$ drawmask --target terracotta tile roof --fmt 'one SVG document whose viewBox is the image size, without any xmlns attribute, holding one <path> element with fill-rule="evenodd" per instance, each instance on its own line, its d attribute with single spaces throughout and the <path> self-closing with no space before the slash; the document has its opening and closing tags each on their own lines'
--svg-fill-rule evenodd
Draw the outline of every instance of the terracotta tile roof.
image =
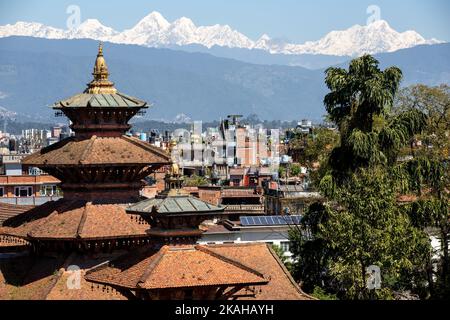
<svg viewBox="0 0 450 320">
<path fill-rule="evenodd" d="M 32 176 L 30 175 L 10 176 L 6 176 L 4 175 L 0 176 L 0 185 L 33 185 L 52 184 L 56 184 L 60 183 L 60 180 L 59 180 L 54 177 L 50 175 L 45 174 L 45 175 Z"/>
<path fill-rule="evenodd" d="M 259 194 L 255 193 L 256 192 L 252 189 L 223 189 L 222 192 L 222 196 L 223 198 L 228 197 L 228 198 L 233 197 L 259 197 L 257 198 L 261 197 Z"/>
<path fill-rule="evenodd" d="M 114 254 L 97 254 L 93 256 L 75 255 L 68 258 L 42 258 L 38 260 L 26 257 L 4 260 L 0 260 L 0 299 L 65 299 L 78 300 L 101 299 L 126 299 L 118 292 L 111 289 L 111 285 L 127 288 L 135 288 L 139 286 L 151 289 L 156 287 L 161 288 L 186 286 L 190 287 L 228 281 L 227 283 L 247 281 L 254 278 L 260 285 L 256 297 L 242 297 L 243 299 L 272 300 L 309 300 L 313 298 L 303 293 L 293 280 L 271 249 L 266 244 L 231 244 L 228 245 L 195 246 L 194 250 L 187 246 L 155 248 L 142 248 L 126 254 L 122 251 Z M 79 265 L 81 274 L 81 289 L 69 290 L 66 285 L 70 272 L 66 269 L 70 265 Z M 226 278 L 232 273 L 230 279 Z"/>
<path fill-rule="evenodd" d="M 109 287 L 100 286 L 89 283 L 83 278 L 86 271 L 97 265 L 116 258 L 118 254 L 123 254 L 123 252 L 119 252 L 115 254 L 96 254 L 88 257 L 79 255 L 72 255 L 67 258 L 63 256 L 58 258 L 49 258 L 43 257 L 37 260 L 29 256 L 22 257 L 4 260 L 0 260 L 0 299 L 41 300 L 124 300 L 126 297 Z M 73 271 L 68 270 L 68 265 L 75 265 L 80 267 L 80 289 L 69 289 L 67 285 L 70 276 L 74 275 Z"/>
<path fill-rule="evenodd" d="M 113 261 L 109 266 L 101 267 L 97 270 L 94 269 L 86 275 L 86 279 L 93 282 L 111 284 L 129 288 L 155 289 L 229 285 L 262 285 L 268 282 L 264 275 L 255 270 L 236 261 L 212 252 L 205 246 L 197 245 L 193 246 L 183 246 L 173 247 L 165 246 L 160 249 L 148 249 L 137 255 L 135 251 L 132 255 L 123 257 L 117 261 Z"/>
<path fill-rule="evenodd" d="M 0 285 L 5 284 L 0 292 L 0 299 L 39 300 L 44 300 L 54 284 L 57 276 L 57 271 L 64 261 L 65 257 L 43 257 L 36 259 L 30 256 L 26 256 L 10 259 L 0 260 Z"/>
<path fill-rule="evenodd" d="M 88 256 L 85 255 L 73 254 L 69 256 L 60 270 L 59 278 L 49 292 L 46 297 L 47 300 L 126 300 L 126 297 L 119 292 L 109 287 L 100 286 L 87 282 L 84 278 L 86 272 L 100 264 L 104 263 L 124 254 L 124 251 L 107 254 L 96 254 Z M 77 276 L 79 275 L 80 285 L 79 289 L 71 289 L 67 287 L 67 280 L 71 277 Z M 75 273 L 68 268 L 71 265 L 79 267 L 79 274 L 75 274 Z"/>
<path fill-rule="evenodd" d="M 255 296 L 257 300 L 310 300 L 315 299 L 304 293 L 295 282 L 283 264 L 269 246 L 265 244 L 256 243 L 239 245 L 233 244 L 213 245 L 207 246 L 210 250 L 228 258 L 233 259 L 252 267 L 270 278 L 269 283 L 261 288 L 263 290 Z"/>
<path fill-rule="evenodd" d="M 19 215 L 4 222 L 4 227 L 0 229 L 0 234 L 11 235 L 29 239 L 59 239 L 63 240 L 80 239 L 97 239 L 127 237 L 145 236 L 150 226 L 144 221 L 140 221 L 138 215 L 127 214 L 124 205 L 114 204 L 95 204 L 80 200 L 66 200 L 62 199 L 55 202 L 49 202 L 41 206 Z"/>
<path fill-rule="evenodd" d="M 133 137 L 124 136 L 118 137 L 102 137 L 92 136 L 90 139 L 78 140 L 74 137 L 70 137 L 43 149 L 38 152 L 27 157 L 23 160 L 23 164 L 39 166 L 40 167 L 70 165 L 68 166 L 83 165 L 127 164 L 165 164 L 170 163 L 170 155 L 161 149 Z"/>
<path fill-rule="evenodd" d="M 228 233 L 231 231 L 224 226 L 225 225 L 218 224 L 215 224 L 211 225 L 205 225 L 206 231 L 205 233 L 209 234 L 220 233 Z"/>
<path fill-rule="evenodd" d="M 33 208 L 35 206 L 29 205 L 17 205 L 2 203 L 0 201 L 0 227 L 4 221 L 17 215 L 27 211 Z"/>
</svg>

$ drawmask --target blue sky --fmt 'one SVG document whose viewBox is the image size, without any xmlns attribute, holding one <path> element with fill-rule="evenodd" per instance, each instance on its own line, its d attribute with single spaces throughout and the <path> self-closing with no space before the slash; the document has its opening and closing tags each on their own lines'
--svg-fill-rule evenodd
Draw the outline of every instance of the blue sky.
<svg viewBox="0 0 450 320">
<path fill-rule="evenodd" d="M 56 27 L 65 28 L 68 15 L 65 11 L 69 5 L 79 5 L 81 12 L 81 20 L 96 18 L 106 25 L 120 31 L 131 27 L 151 11 L 160 11 L 170 22 L 184 15 L 191 18 L 196 25 L 228 24 L 253 39 L 257 39 L 261 34 L 266 33 L 273 37 L 278 37 L 299 43 L 309 40 L 316 40 L 332 30 L 345 29 L 355 24 L 365 24 L 368 17 L 366 11 L 369 5 L 376 5 L 380 8 L 381 18 L 388 21 L 393 28 L 399 31 L 414 29 L 427 38 L 435 38 L 450 42 L 450 0 L 319 0 L 311 1 L 287 0 L 124 0 L 94 0 L 0 0 L 0 25 L 14 23 L 19 20 L 39 22 Z"/>
</svg>

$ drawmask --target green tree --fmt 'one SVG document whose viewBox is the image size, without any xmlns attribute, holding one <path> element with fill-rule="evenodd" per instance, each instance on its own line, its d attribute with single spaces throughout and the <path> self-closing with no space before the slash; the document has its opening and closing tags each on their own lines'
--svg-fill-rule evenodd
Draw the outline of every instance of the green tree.
<svg viewBox="0 0 450 320">
<path fill-rule="evenodd" d="M 317 210 L 314 228 L 299 229 L 292 234 L 292 240 L 296 242 L 295 258 L 300 262 L 293 268 L 310 281 L 310 286 L 323 284 L 328 292 L 333 291 L 346 298 L 356 299 L 389 298 L 397 291 L 415 289 L 423 285 L 423 277 L 429 264 L 430 246 L 426 233 L 413 222 L 406 207 L 398 206 L 396 199 L 397 195 L 409 181 L 407 175 L 397 168 L 397 160 L 402 148 L 408 145 L 415 135 L 421 133 L 427 121 L 427 115 L 420 110 L 415 109 L 391 112 L 402 75 L 398 68 L 392 67 L 383 71 L 379 69 L 377 60 L 368 55 L 352 60 L 348 69 L 328 68 L 325 81 L 331 92 L 323 98 L 330 118 L 337 126 L 339 133 L 339 143 L 332 149 L 326 162 L 320 180 L 320 190 L 327 200 L 322 209 Z M 366 287 L 366 268 L 374 264 L 381 268 L 383 285 L 381 290 L 369 291 Z M 302 266 L 308 259 L 317 266 L 309 269 Z"/>
<path fill-rule="evenodd" d="M 309 206 L 299 226 L 293 226 L 289 232 L 291 244 L 291 251 L 296 262 L 292 265 L 292 273 L 294 277 L 302 282 L 303 289 L 308 292 L 313 292 L 314 288 L 319 287 L 330 286 L 330 279 L 327 274 L 327 270 L 330 259 L 333 253 L 328 240 L 324 237 L 321 227 L 329 218 L 329 208 L 318 202 Z"/>
<path fill-rule="evenodd" d="M 298 176 L 301 172 L 301 166 L 298 164 L 292 164 L 290 167 L 290 175 L 293 176 Z"/>
<path fill-rule="evenodd" d="M 411 219 L 418 228 L 425 228 L 437 230 L 437 235 L 441 243 L 437 264 L 437 273 L 430 265 L 428 269 L 428 282 L 432 297 L 441 298 L 450 298 L 450 260 L 449 256 L 450 228 L 449 216 L 450 212 L 449 198 L 450 186 L 449 154 L 450 142 L 450 86 L 442 85 L 438 87 L 429 87 L 422 85 L 416 85 L 404 89 L 398 97 L 395 112 L 399 113 L 418 110 L 428 115 L 426 128 L 422 133 L 415 136 L 414 141 L 422 141 L 422 147 L 411 147 L 411 154 L 414 158 L 401 164 L 398 168 L 397 173 L 405 182 L 402 186 L 404 193 L 414 193 L 418 199 L 409 206 Z"/>
<path fill-rule="evenodd" d="M 450 86 L 444 85 L 433 87 L 422 85 L 415 85 L 402 89 L 396 100 L 395 113 L 407 112 L 413 110 L 419 110 L 428 116 L 426 126 L 424 132 L 416 138 L 422 140 L 425 146 L 434 146 L 431 148 L 423 148 L 419 151 L 419 155 L 424 153 L 429 157 L 431 156 L 436 158 L 445 159 L 450 156 Z"/>
<path fill-rule="evenodd" d="M 190 177 L 187 177 L 184 182 L 184 186 L 189 187 L 195 187 L 204 185 L 208 185 L 209 181 L 205 177 L 194 175 Z"/>
<path fill-rule="evenodd" d="M 333 207 L 327 222 L 321 225 L 322 236 L 329 242 L 329 246 L 335 251 L 329 265 L 330 274 L 337 279 L 341 286 L 337 288 L 345 298 L 358 299 L 381 298 L 390 298 L 394 290 L 402 290 L 411 288 L 411 284 L 406 284 L 402 278 L 409 278 L 418 270 L 423 271 L 427 268 L 424 264 L 429 256 L 429 244 L 427 236 L 421 229 L 415 228 L 405 210 L 397 205 L 396 198 L 396 187 L 386 171 L 379 169 L 359 169 L 343 187 L 337 189 L 334 199 L 329 205 Z M 366 268 L 372 265 L 380 267 L 383 281 L 381 290 L 369 291 L 366 286 Z"/>
<path fill-rule="evenodd" d="M 392 165 L 396 160 L 396 156 L 402 147 L 415 133 L 419 133 L 425 125 L 426 118 L 425 114 L 417 110 L 400 113 L 392 117 L 388 117 L 388 113 L 392 107 L 402 76 L 401 70 L 395 67 L 390 67 L 383 71 L 379 69 L 377 60 L 370 55 L 366 55 L 351 61 L 348 71 L 341 68 L 327 68 L 325 82 L 330 91 L 323 100 L 330 118 L 338 127 L 340 138 L 340 145 L 333 149 L 328 160 L 328 164 L 335 182 L 339 183 L 358 168 L 376 165 Z"/>
</svg>

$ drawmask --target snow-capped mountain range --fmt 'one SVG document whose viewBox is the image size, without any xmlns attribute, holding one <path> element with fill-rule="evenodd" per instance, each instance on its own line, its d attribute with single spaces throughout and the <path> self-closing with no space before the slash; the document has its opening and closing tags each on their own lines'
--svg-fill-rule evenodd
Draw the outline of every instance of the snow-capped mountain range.
<svg viewBox="0 0 450 320">
<path fill-rule="evenodd" d="M 166 20 L 159 12 L 153 12 L 141 20 L 132 28 L 119 32 L 103 25 L 97 19 L 88 19 L 81 23 L 78 28 L 67 30 L 60 29 L 33 22 L 18 22 L 13 25 L 0 26 L 0 37 L 17 36 L 27 36 L 52 39 L 78 39 L 85 38 L 123 44 L 132 44 L 150 47 L 158 47 L 181 46 L 196 44 L 210 48 L 214 46 L 251 49 L 260 49 L 273 54 L 321 54 L 341 56 L 356 56 L 366 53 L 374 54 L 384 52 L 390 52 L 425 44 L 434 44 L 443 42 L 435 39 L 426 39 L 414 31 L 396 32 L 385 20 L 379 20 L 365 26 L 356 25 L 346 30 L 340 31 L 332 31 L 318 41 L 310 41 L 303 44 L 295 44 L 273 39 L 266 35 L 255 41 L 227 25 L 197 26 L 189 18 L 183 17 L 171 23 Z"/>
</svg>

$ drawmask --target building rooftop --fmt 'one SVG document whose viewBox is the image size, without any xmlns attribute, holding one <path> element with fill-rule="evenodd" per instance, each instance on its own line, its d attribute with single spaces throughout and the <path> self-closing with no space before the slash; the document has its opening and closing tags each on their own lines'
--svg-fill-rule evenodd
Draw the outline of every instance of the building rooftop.
<svg viewBox="0 0 450 320">
<path fill-rule="evenodd" d="M 237 298 L 241 295 L 247 299 L 270 300 L 308 300 L 312 298 L 302 292 L 276 255 L 266 244 L 229 244 L 221 245 L 165 246 L 159 249 L 140 249 L 92 270 L 86 273 L 86 279 L 96 283 L 105 284 L 132 289 L 144 289 L 151 290 L 169 288 L 182 288 L 210 286 L 227 286 L 246 285 L 259 286 L 254 297 L 249 297 L 242 289 L 236 293 Z"/>
<path fill-rule="evenodd" d="M 131 212 L 146 213 L 171 214 L 204 214 L 216 212 L 223 212 L 225 208 L 221 206 L 215 206 L 199 199 L 188 195 L 176 195 L 174 196 L 169 196 L 165 198 L 155 198 L 142 201 L 132 205 L 127 208 L 127 211 Z"/>
<path fill-rule="evenodd" d="M 260 300 L 311 300 L 315 299 L 303 292 L 291 276 L 289 272 L 273 250 L 268 245 L 260 243 L 253 243 L 251 244 L 233 244 L 213 245 L 207 246 L 211 251 L 229 259 L 236 260 L 245 265 L 251 266 L 259 272 L 270 278 L 269 283 L 261 288 L 261 292 L 256 295 L 255 299 Z"/>
<path fill-rule="evenodd" d="M 147 104 L 146 102 L 119 92 L 112 94 L 95 94 L 83 93 L 75 95 L 67 99 L 58 102 L 53 105 L 53 108 L 57 109 L 64 108 L 81 108 L 85 107 L 100 108 L 121 107 L 140 108 L 145 108 Z"/>
<path fill-rule="evenodd" d="M 0 227 L 4 221 L 10 218 L 14 217 L 27 211 L 35 207 L 31 205 L 16 205 L 4 203 L 0 202 Z"/>
<path fill-rule="evenodd" d="M 260 194 L 256 193 L 254 189 L 243 189 L 235 188 L 225 189 L 225 187 L 222 191 L 221 197 L 224 198 L 250 198 L 248 197 L 260 198 L 261 196 Z"/>
<path fill-rule="evenodd" d="M 77 239 L 82 240 L 127 238 L 146 236 L 150 226 L 136 215 L 127 214 L 125 210 L 125 205 L 111 204 L 96 204 L 82 200 L 68 200 L 62 199 L 57 201 L 51 201 L 9 219 L 5 221 L 0 229 L 0 235 L 5 235 L 14 236 L 29 240 L 33 239 L 38 240 L 73 240 Z"/>
<path fill-rule="evenodd" d="M 137 288 L 144 289 L 183 288 L 208 286 L 239 285 L 260 285 L 267 284 L 268 280 L 259 272 L 242 264 L 238 261 L 224 257 L 211 251 L 205 246 L 193 245 L 191 246 L 164 246 L 160 249 L 147 249 L 124 256 L 112 262 L 107 266 L 102 266 L 87 273 L 86 279 L 97 283 L 108 284 L 131 289 Z"/>
</svg>

